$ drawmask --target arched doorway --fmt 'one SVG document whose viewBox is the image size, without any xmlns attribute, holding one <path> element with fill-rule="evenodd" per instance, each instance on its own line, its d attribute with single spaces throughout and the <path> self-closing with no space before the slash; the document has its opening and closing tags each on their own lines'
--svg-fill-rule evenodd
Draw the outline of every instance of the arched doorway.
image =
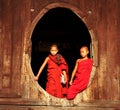
<svg viewBox="0 0 120 110">
<path fill-rule="evenodd" d="M 36 75 L 39 69 L 39 68 L 47 55 L 49 54 L 49 46 L 53 43 L 57 43 L 59 46 L 59 52 L 63 55 L 67 62 L 69 67 L 69 73 L 71 76 L 71 73 L 74 67 L 76 59 L 80 57 L 79 52 L 79 48 L 83 45 L 87 45 L 89 48 L 90 51 L 91 37 L 87 28 L 83 21 L 74 13 L 70 10 L 66 8 L 62 8 L 58 7 L 60 8 L 55 8 L 51 9 L 39 20 L 34 29 L 32 35 L 31 39 L 32 43 L 31 65 L 33 72 Z M 45 89 L 45 87 L 47 79 L 47 71 L 45 68 L 38 81 L 41 86 L 41 87 Z M 91 56 L 90 54 L 89 56 Z"/>
</svg>

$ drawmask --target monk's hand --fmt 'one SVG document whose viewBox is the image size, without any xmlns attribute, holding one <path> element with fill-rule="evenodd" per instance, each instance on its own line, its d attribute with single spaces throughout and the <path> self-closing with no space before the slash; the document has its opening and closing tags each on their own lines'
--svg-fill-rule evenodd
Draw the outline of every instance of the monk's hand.
<svg viewBox="0 0 120 110">
<path fill-rule="evenodd" d="M 68 80 L 66 75 L 64 75 L 65 79 L 65 85 L 67 83 L 67 79 Z"/>
<path fill-rule="evenodd" d="M 38 81 L 38 77 L 36 75 L 34 78 L 35 81 Z"/>
<path fill-rule="evenodd" d="M 72 82 L 74 81 L 70 80 L 69 84 L 72 85 Z"/>
<path fill-rule="evenodd" d="M 64 84 L 68 83 L 67 82 L 67 78 L 66 71 L 62 71 L 63 79 L 64 80 L 63 83 Z"/>
</svg>

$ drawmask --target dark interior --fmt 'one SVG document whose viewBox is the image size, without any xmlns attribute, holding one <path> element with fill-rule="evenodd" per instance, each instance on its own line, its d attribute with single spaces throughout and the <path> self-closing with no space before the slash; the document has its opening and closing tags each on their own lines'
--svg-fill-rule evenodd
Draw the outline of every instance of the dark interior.
<svg viewBox="0 0 120 110">
<path fill-rule="evenodd" d="M 88 30 L 86 26 L 82 20 L 72 11 L 68 9 L 64 8 L 56 8 L 49 10 L 38 22 L 33 31 L 31 39 L 32 43 L 31 61 L 31 65 L 34 75 L 36 75 L 41 65 L 46 57 L 48 56 L 49 52 L 49 46 L 53 43 L 57 43 L 59 47 L 59 51 L 66 60 L 67 64 L 68 62 L 69 70 L 69 76 L 71 76 L 72 71 L 74 68 L 74 64 L 75 66 L 76 59 L 80 58 L 80 55 L 79 50 L 82 45 L 87 45 L 89 48 L 90 49 L 91 38 Z M 42 88 L 43 87 L 45 90 L 45 87 L 47 79 L 47 65 L 41 74 L 38 81 Z M 90 54 L 89 55 L 90 57 Z"/>
</svg>

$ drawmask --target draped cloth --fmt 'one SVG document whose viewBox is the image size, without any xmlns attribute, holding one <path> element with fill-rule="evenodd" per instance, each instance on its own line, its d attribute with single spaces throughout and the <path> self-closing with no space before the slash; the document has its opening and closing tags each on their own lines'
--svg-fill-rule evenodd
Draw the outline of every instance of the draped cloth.
<svg viewBox="0 0 120 110">
<path fill-rule="evenodd" d="M 62 56 L 63 55 L 58 54 L 54 56 L 51 55 L 51 54 L 47 57 L 49 57 L 48 64 L 48 70 L 47 68 L 48 73 L 47 76 L 48 74 L 47 78 L 46 91 L 50 94 L 54 96 L 59 98 L 63 98 L 67 93 L 68 83 L 64 85 L 62 85 L 60 80 L 62 71 L 65 70 L 67 74 L 68 77 L 68 66 L 65 60 Z"/>
<path fill-rule="evenodd" d="M 87 88 L 87 86 L 89 82 L 90 75 L 92 68 L 92 60 L 90 59 L 86 59 L 78 62 L 78 66 L 76 71 L 75 78 L 72 84 L 68 89 L 67 95 L 67 99 L 74 99 L 78 93 L 82 91 Z"/>
</svg>

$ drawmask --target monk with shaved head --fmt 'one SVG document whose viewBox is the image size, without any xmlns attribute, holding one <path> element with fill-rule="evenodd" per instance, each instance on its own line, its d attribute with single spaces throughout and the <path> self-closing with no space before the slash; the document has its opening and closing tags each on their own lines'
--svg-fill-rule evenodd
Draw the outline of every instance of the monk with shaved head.
<svg viewBox="0 0 120 110">
<path fill-rule="evenodd" d="M 80 49 L 80 54 L 82 58 L 78 59 L 77 60 L 73 71 L 72 74 L 69 84 L 70 84 L 70 88 L 69 86 L 67 94 L 67 99 L 74 99 L 78 93 L 82 91 L 87 88 L 89 81 L 90 75 L 92 68 L 92 66 L 93 62 L 92 64 L 92 59 L 88 58 L 89 50 L 87 46 L 82 46 Z"/>
</svg>

